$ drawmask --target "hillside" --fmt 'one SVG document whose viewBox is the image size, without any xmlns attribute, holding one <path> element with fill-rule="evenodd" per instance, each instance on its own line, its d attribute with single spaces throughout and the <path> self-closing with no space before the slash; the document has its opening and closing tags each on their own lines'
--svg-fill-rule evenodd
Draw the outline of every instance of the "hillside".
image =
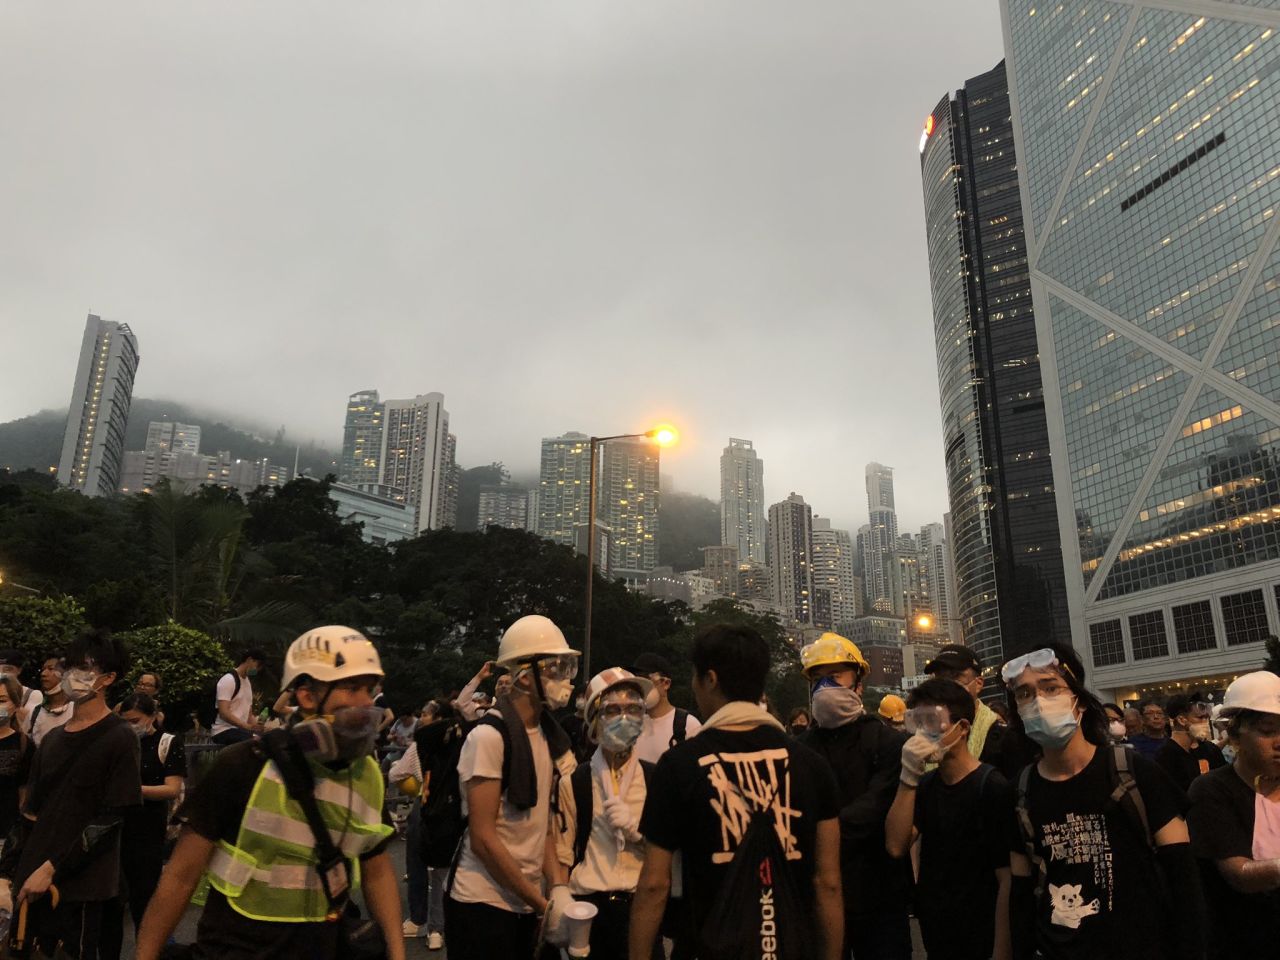
<svg viewBox="0 0 1280 960">
<path fill-rule="evenodd" d="M 282 431 L 272 438 L 264 438 L 178 403 L 137 397 L 133 399 L 126 435 L 126 449 L 135 450 L 144 448 L 148 424 L 152 421 L 170 420 L 197 425 L 202 428 L 201 451 L 208 454 L 224 449 L 241 459 L 268 458 L 277 463 L 293 464 L 296 449 Z M 28 468 L 44 471 L 57 464 L 62 446 L 66 415 L 59 411 L 46 410 L 18 420 L 0 424 L 0 466 L 16 470 Z M 300 470 L 318 477 L 337 470 L 338 453 L 308 442 L 298 452 Z"/>
<path fill-rule="evenodd" d="M 720 516 L 718 503 L 700 495 L 670 491 L 661 494 L 659 517 L 659 564 L 672 566 L 676 571 L 687 571 L 700 568 L 702 564 L 701 547 L 720 543 Z"/>
</svg>

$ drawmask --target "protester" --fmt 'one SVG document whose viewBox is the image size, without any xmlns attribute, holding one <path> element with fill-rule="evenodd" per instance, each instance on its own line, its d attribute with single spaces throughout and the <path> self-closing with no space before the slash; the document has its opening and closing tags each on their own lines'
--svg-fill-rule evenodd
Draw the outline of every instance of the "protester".
<svg viewBox="0 0 1280 960">
<path fill-rule="evenodd" d="M 650 960 L 670 887 L 673 855 L 682 854 L 683 884 L 699 958 L 761 958 L 775 954 L 791 956 L 797 942 L 812 942 L 811 956 L 834 960 L 842 956 L 843 930 L 839 862 L 839 800 L 830 768 L 811 750 L 784 733 L 780 722 L 758 706 L 771 663 L 768 645 L 756 632 L 745 626 L 718 624 L 700 630 L 693 642 L 693 693 L 706 722 L 698 734 L 664 753 L 651 778 L 640 830 L 648 846 L 631 913 L 630 960 Z M 735 893 L 721 898 L 722 887 Z M 762 919 L 762 902 L 770 915 Z"/>
<path fill-rule="evenodd" d="M 846 953 L 851 949 L 855 960 L 897 960 L 910 957 L 911 945 L 908 913 L 912 871 L 909 864 L 891 857 L 885 848 L 884 823 L 897 791 L 904 735 L 864 711 L 861 695 L 862 683 L 870 667 L 856 645 L 835 633 L 827 633 L 800 651 L 803 668 L 811 687 L 811 710 L 816 723 L 803 742 L 825 759 L 836 776 L 840 808 L 841 847 Z"/>
<path fill-rule="evenodd" d="M 788 720 L 787 727 L 788 731 L 792 736 L 801 737 L 807 732 L 810 726 L 812 718 L 807 709 L 803 707 L 799 707 L 791 710 Z"/>
<path fill-rule="evenodd" d="M 420 936 L 425 922 L 428 950 L 443 948 L 445 928 L 444 901 L 449 872 L 463 832 L 464 822 L 458 771 L 462 743 L 471 726 L 446 701 L 432 702 L 432 721 L 419 727 L 415 734 L 415 747 L 421 772 L 420 811 L 416 819 L 417 838 L 407 837 L 408 844 L 417 846 L 426 876 L 409 871 L 411 919 L 419 921 L 413 935 Z M 423 895 L 427 902 L 425 918 L 420 909 Z M 415 819 L 410 819 L 411 831 L 415 825 Z"/>
<path fill-rule="evenodd" d="M 134 684 L 134 694 L 143 694 L 151 698 L 157 708 L 154 723 L 155 729 L 163 730 L 165 722 L 165 716 L 160 705 L 160 694 L 162 687 L 162 681 L 160 675 L 153 671 L 140 673 Z"/>
<path fill-rule="evenodd" d="M 656 763 L 667 750 L 695 734 L 700 729 L 701 723 L 687 711 L 671 703 L 669 697 L 674 671 L 669 661 L 656 653 L 646 652 L 638 657 L 633 668 L 634 675 L 647 678 L 654 686 L 643 731 L 635 747 L 636 757 L 650 763 Z"/>
<path fill-rule="evenodd" d="M 1142 719 L 1142 731 L 1128 737 L 1128 745 L 1148 759 L 1154 760 L 1157 752 L 1167 742 L 1167 718 L 1163 706 L 1154 700 L 1149 700 L 1142 703 L 1139 708 Z"/>
<path fill-rule="evenodd" d="M 383 811 L 383 781 L 373 754 L 379 716 L 372 703 L 383 674 L 377 650 L 358 630 L 336 625 L 317 628 L 294 640 L 286 655 L 281 686 L 293 689 L 298 709 L 292 728 L 224 749 L 178 812 L 184 828 L 145 916 L 137 945 L 137 960 L 157 960 L 207 868 L 211 887 L 191 955 L 194 960 L 256 960 L 267 957 L 331 960 L 348 955 L 338 940 L 348 924 L 328 920 L 331 911 L 344 912 L 344 898 L 360 887 L 373 922 L 385 940 L 388 960 L 404 960 L 400 904 L 395 872 L 387 846 L 394 832 Z M 314 834 L 302 806 L 286 783 L 296 777 L 309 782 L 315 817 L 343 828 L 332 836 L 340 851 L 331 863 L 321 864 Z"/>
<path fill-rule="evenodd" d="M 566 882 L 573 897 L 596 905 L 598 912 L 590 927 L 591 956 L 626 958 L 628 949 L 629 915 L 634 892 L 644 858 L 644 842 L 638 828 L 645 801 L 651 765 L 637 759 L 633 748 L 644 726 L 646 697 L 652 688 L 651 682 L 615 666 L 595 675 L 588 684 L 584 706 L 587 736 L 599 745 L 589 759 L 559 783 L 558 814 L 552 821 L 560 870 L 557 882 Z M 662 960 L 661 947 L 655 943 L 653 960 Z"/>
<path fill-rule="evenodd" d="M 136 931 L 140 929 L 145 909 L 157 887 L 163 866 L 170 805 L 180 797 L 187 771 L 186 760 L 181 737 L 159 731 L 157 705 L 146 693 L 135 693 L 120 703 L 119 716 L 128 723 L 139 739 L 142 804 L 126 811 L 121 840 L 121 858 L 129 911 Z M 124 902 L 118 899 L 108 905 L 104 919 L 100 960 L 117 960 L 120 956 L 123 933 Z"/>
<path fill-rule="evenodd" d="M 126 723 L 108 709 L 104 694 L 128 668 L 128 655 L 121 642 L 102 632 L 91 631 L 79 635 L 69 648 L 63 688 L 75 707 L 68 723 L 48 733 L 33 760 L 26 804 L 0 859 L 0 909 L 12 911 L 16 903 L 30 901 L 38 952 L 81 960 L 97 960 L 104 906 L 119 895 L 121 828 L 126 810 L 141 803 L 138 741 Z M 58 888 L 57 906 L 47 894 L 52 886 Z"/>
<path fill-rule="evenodd" d="M 0 675 L 0 852 L 18 817 L 26 795 L 26 789 L 34 748 L 33 743 L 23 730 L 19 721 L 19 713 L 23 687 L 13 675 Z"/>
<path fill-rule="evenodd" d="M 1019 765 L 1022 758 L 1012 753 L 1006 756 L 1004 745 L 1007 728 L 999 724 L 996 713 L 979 698 L 985 684 L 981 663 L 973 650 L 962 644 L 946 644 L 940 648 L 938 653 L 924 668 L 926 675 L 956 681 L 969 692 L 975 703 L 975 719 L 969 735 L 969 752 L 982 762 L 990 764 L 1010 777 Z"/>
<path fill-rule="evenodd" d="M 387 768 L 393 762 L 401 757 L 413 741 L 413 735 L 417 726 L 417 718 L 412 710 L 404 709 L 388 730 Z"/>
<path fill-rule="evenodd" d="M 413 800 L 406 822 L 405 835 L 405 848 L 408 916 L 402 923 L 403 937 L 410 938 L 429 936 L 428 917 L 429 906 L 428 885 L 428 868 L 422 856 L 421 837 L 421 805 L 424 776 L 418 754 L 418 744 L 413 742 L 403 755 L 390 766 L 387 777 L 388 783 Z M 428 949 L 439 949 L 442 943 L 433 946 Z M 442 924 L 435 929 L 442 930 Z"/>
<path fill-rule="evenodd" d="M 1032 957 L 1037 948 L 1044 957 L 1065 960 L 1159 960 L 1203 957 L 1204 904 L 1177 789 L 1153 762 L 1125 747 L 1109 746 L 1106 716 L 1098 699 L 1086 689 L 1084 667 L 1072 647 L 1058 644 L 1016 657 L 1001 669 L 1011 704 L 1019 713 L 1010 729 L 1016 736 L 1029 738 L 1042 756 L 1018 775 L 1016 805 L 1022 849 L 1010 858 L 1014 880 L 1010 911 L 1015 958 Z"/>
<path fill-rule="evenodd" d="M 997 724 L 1001 727 L 1008 727 L 1009 723 L 1009 713 L 1006 701 L 999 699 L 988 701 L 983 701 L 995 715 Z"/>
<path fill-rule="evenodd" d="M 1210 717 L 1211 708 L 1207 703 L 1195 701 L 1185 695 L 1176 695 L 1167 700 L 1164 711 L 1173 728 L 1169 737 L 1157 751 L 1154 760 L 1185 794 L 1196 778 L 1227 764 L 1219 748 L 1213 744 Z"/>
<path fill-rule="evenodd" d="M 1131 740 L 1142 733 L 1143 727 L 1143 717 L 1142 712 L 1133 706 L 1125 708 L 1123 718 L 1127 740 Z"/>
<path fill-rule="evenodd" d="M 1013 788 L 996 769 L 973 758 L 966 743 L 977 707 L 968 692 L 954 681 L 932 678 L 910 692 L 905 724 L 912 737 L 903 745 L 900 784 L 886 823 L 886 847 L 893 857 L 906 857 L 917 837 L 921 845 L 914 903 L 923 941 L 929 960 L 1010 960 L 1009 926 L 1010 852 L 1017 839 L 1013 821 Z M 938 769 L 924 773 L 928 763 L 939 763 Z"/>
<path fill-rule="evenodd" d="M 1112 703 L 1103 703 L 1103 709 L 1106 715 L 1108 723 L 1108 739 L 1111 744 L 1122 744 L 1127 742 L 1127 729 L 1124 721 L 1125 711 L 1117 705 Z"/>
<path fill-rule="evenodd" d="M 488 699 L 478 688 L 493 674 L 495 666 L 494 661 L 486 661 L 477 672 L 453 700 L 451 705 L 462 717 L 466 722 L 475 722 L 488 708 L 487 704 Z"/>
<path fill-rule="evenodd" d="M 0 676 L 10 676 L 17 679 L 21 685 L 21 673 L 25 663 L 25 658 L 18 651 L 11 649 L 0 650 Z M 21 686 L 22 693 L 18 707 L 28 714 L 43 701 L 42 691 Z"/>
<path fill-rule="evenodd" d="M 251 647 L 243 652 L 236 667 L 219 679 L 215 691 L 216 717 L 211 729 L 212 740 L 215 744 L 226 746 L 247 740 L 262 732 L 262 727 L 253 715 L 253 691 L 251 678 L 255 676 L 266 659 L 265 652 Z"/>
<path fill-rule="evenodd" d="M 497 664 L 512 671 L 512 690 L 497 700 L 497 711 L 481 718 L 463 742 L 458 768 L 467 826 L 445 910 L 449 960 L 490 960 L 498 957 L 525 960 L 533 956 L 539 917 L 543 918 L 543 936 L 554 945 L 563 945 L 563 911 L 571 899 L 566 885 L 554 886 L 544 895 L 541 881 L 553 882 L 559 872 L 549 832 L 549 810 L 557 769 L 562 777 L 571 773 L 575 765 L 568 740 L 551 715 L 569 702 L 580 653 L 569 648 L 559 628 L 547 618 L 531 614 L 514 622 L 501 637 Z"/>
<path fill-rule="evenodd" d="M 66 724 L 72 717 L 72 704 L 63 687 L 65 664 L 61 655 L 53 655 L 44 660 L 40 674 L 43 695 L 42 702 L 35 705 L 27 714 L 26 729 L 34 744 L 38 747 L 50 731 Z"/>
<path fill-rule="evenodd" d="M 1191 786 L 1189 821 L 1193 849 L 1200 860 L 1212 920 L 1211 957 L 1225 959 L 1275 957 L 1280 940 L 1280 677 L 1266 670 L 1239 676 L 1226 690 L 1222 713 L 1228 720 L 1228 735 L 1236 755 L 1232 766 L 1222 766 L 1196 778 Z"/>
<path fill-rule="evenodd" d="M 900 697 L 894 694 L 886 694 L 881 700 L 877 712 L 880 719 L 893 729 L 898 731 L 902 730 L 907 707 L 906 702 Z"/>
</svg>

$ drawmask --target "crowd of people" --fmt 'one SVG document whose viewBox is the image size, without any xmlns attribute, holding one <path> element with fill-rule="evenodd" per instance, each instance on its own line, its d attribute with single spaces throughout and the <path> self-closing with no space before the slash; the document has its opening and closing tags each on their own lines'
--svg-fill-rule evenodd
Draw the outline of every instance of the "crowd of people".
<svg viewBox="0 0 1280 960">
<path fill-rule="evenodd" d="M 131 921 L 139 959 L 406 957 L 410 944 L 460 960 L 555 957 L 581 934 L 596 958 L 738 960 L 896 960 L 913 956 L 912 917 L 929 959 L 1274 957 L 1280 938 L 1280 676 L 1264 671 L 1237 677 L 1218 705 L 1183 694 L 1130 707 L 1103 703 L 1087 688 L 1084 665 L 1071 647 L 1047 646 L 1003 663 L 995 699 L 978 658 L 960 644 L 942 648 L 919 687 L 867 710 L 862 687 L 871 667 L 853 642 L 829 632 L 800 651 L 811 701 L 781 722 L 763 695 L 771 667 L 768 644 L 750 628 L 722 623 L 699 632 L 687 666 L 697 712 L 670 702 L 679 668 L 652 652 L 578 682 L 579 655 L 551 620 L 532 614 L 509 626 L 496 654 L 461 691 L 396 715 L 381 697 L 384 675 L 376 646 L 356 630 L 335 625 L 306 632 L 285 653 L 280 697 L 255 713 L 254 679 L 269 657 L 246 649 L 211 692 L 213 761 L 198 779 L 189 778 L 183 737 L 164 730 L 162 664 L 130 669 L 128 652 L 108 634 L 90 631 L 33 665 L 28 689 L 21 656 L 0 650 L 0 925 L 21 926 L 44 957 L 118 958 Z M 392 849 L 396 801 L 403 799 L 407 917 Z M 175 943 L 174 932 L 192 902 L 203 905 L 193 944 Z"/>
</svg>

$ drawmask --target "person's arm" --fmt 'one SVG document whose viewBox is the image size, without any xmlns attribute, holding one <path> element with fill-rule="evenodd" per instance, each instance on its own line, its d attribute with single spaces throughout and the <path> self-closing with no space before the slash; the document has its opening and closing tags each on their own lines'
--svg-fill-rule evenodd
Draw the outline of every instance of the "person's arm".
<svg viewBox="0 0 1280 960">
<path fill-rule="evenodd" d="M 1173 931 L 1171 939 L 1177 950 L 1176 957 L 1192 960 L 1200 960 L 1206 956 L 1208 944 L 1205 936 L 1209 919 L 1203 895 L 1198 868 L 1190 847 L 1190 838 L 1185 821 L 1180 817 L 1175 817 L 1154 833 L 1156 856 L 1165 876 L 1170 896 L 1170 909 L 1166 912 Z"/>
<path fill-rule="evenodd" d="M 1214 861 L 1219 873 L 1231 888 L 1241 893 L 1249 894 L 1269 892 L 1280 888 L 1280 859 L 1256 860 L 1241 856 Z"/>
<path fill-rule="evenodd" d="M 820 938 L 820 956 L 827 960 L 840 960 L 844 941 L 844 913 L 839 856 L 840 848 L 840 825 L 837 818 L 819 821 L 816 827 L 816 839 L 814 851 L 814 883 L 815 917 Z"/>
<path fill-rule="evenodd" d="M 378 924 L 386 944 L 388 960 L 404 960 L 405 956 L 401 903 L 396 873 L 389 854 L 385 851 L 361 862 L 364 897 L 372 919 Z"/>
<path fill-rule="evenodd" d="M 629 941 L 629 953 L 631 960 L 651 960 L 653 949 L 669 896 L 671 883 L 672 853 L 649 840 L 646 855 L 633 897 L 630 918 Z"/>
<path fill-rule="evenodd" d="M 917 787 L 900 781 L 896 795 L 885 822 L 885 839 L 886 849 L 891 857 L 898 858 L 906 856 L 918 833 L 914 824 Z"/>
<path fill-rule="evenodd" d="M 214 842 L 186 827 L 182 832 L 170 858 L 164 869 L 156 890 L 148 904 L 137 938 L 135 960 L 158 960 L 161 951 L 181 919 L 214 851 Z M 397 942 L 403 938 L 395 937 Z"/>
<path fill-rule="evenodd" d="M 572 870 L 577 828 L 576 818 L 577 814 L 575 799 L 573 795 L 571 777 L 562 777 L 559 782 L 559 798 L 560 816 L 552 815 L 549 819 L 549 829 L 554 838 L 555 853 L 557 860 L 563 871 L 563 878 L 557 881 L 567 883 Z"/>
<path fill-rule="evenodd" d="M 996 870 L 997 888 L 994 923 L 994 945 L 993 960 L 1013 960 L 1010 925 L 1010 899 L 1012 879 L 1010 868 L 1000 868 Z"/>
<path fill-rule="evenodd" d="M 451 701 L 453 707 L 461 711 L 462 705 L 470 702 L 472 697 L 478 690 L 480 686 L 491 674 L 493 667 L 493 661 L 486 661 L 477 673 L 464 687 L 455 700 Z"/>
<path fill-rule="evenodd" d="M 547 901 L 540 890 L 525 877 L 516 862 L 498 836 L 496 827 L 501 797 L 501 778 L 475 777 L 466 782 L 468 812 L 468 826 L 472 850 L 499 886 L 513 893 L 540 914 L 546 909 Z"/>
<path fill-rule="evenodd" d="M 183 778 L 175 775 L 165 776 L 165 782 L 161 785 L 142 785 L 141 793 L 143 800 L 170 800 L 175 799 L 180 795 L 183 784 Z"/>
<path fill-rule="evenodd" d="M 274 715 L 282 719 L 287 719 L 292 713 L 294 709 L 292 702 L 293 694 L 293 690 L 284 690 L 277 698 L 273 704 L 271 710 Z"/>
</svg>

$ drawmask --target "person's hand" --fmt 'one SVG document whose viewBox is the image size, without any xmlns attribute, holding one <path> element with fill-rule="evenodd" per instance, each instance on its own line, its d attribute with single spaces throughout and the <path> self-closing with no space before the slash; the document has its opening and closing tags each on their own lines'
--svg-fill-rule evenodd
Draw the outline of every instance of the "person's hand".
<svg viewBox="0 0 1280 960">
<path fill-rule="evenodd" d="M 620 797 L 611 797 L 605 800 L 603 809 L 608 822 L 613 829 L 620 831 L 632 842 L 638 842 L 640 838 L 638 830 L 638 820 L 632 811 L 628 803 Z"/>
<path fill-rule="evenodd" d="M 9 880 L 0 880 L 0 910 L 12 914 L 13 912 L 13 902 L 11 884 Z"/>
<path fill-rule="evenodd" d="M 18 894 L 17 903 L 36 900 L 47 892 L 51 885 L 54 877 L 54 865 L 47 860 L 27 878 Z"/>
<path fill-rule="evenodd" d="M 917 787 L 927 764 L 935 760 L 938 750 L 938 743 L 918 733 L 910 737 L 902 747 L 900 782 L 909 787 Z"/>
<path fill-rule="evenodd" d="M 543 923 L 543 938 L 549 944 L 556 947 L 568 946 L 569 927 L 564 921 L 565 911 L 574 900 L 567 884 L 557 884 L 551 888 Z"/>
<path fill-rule="evenodd" d="M 482 682 L 488 679 L 492 674 L 494 667 L 494 661 L 490 660 L 485 662 L 479 670 L 477 675 Z"/>
</svg>

